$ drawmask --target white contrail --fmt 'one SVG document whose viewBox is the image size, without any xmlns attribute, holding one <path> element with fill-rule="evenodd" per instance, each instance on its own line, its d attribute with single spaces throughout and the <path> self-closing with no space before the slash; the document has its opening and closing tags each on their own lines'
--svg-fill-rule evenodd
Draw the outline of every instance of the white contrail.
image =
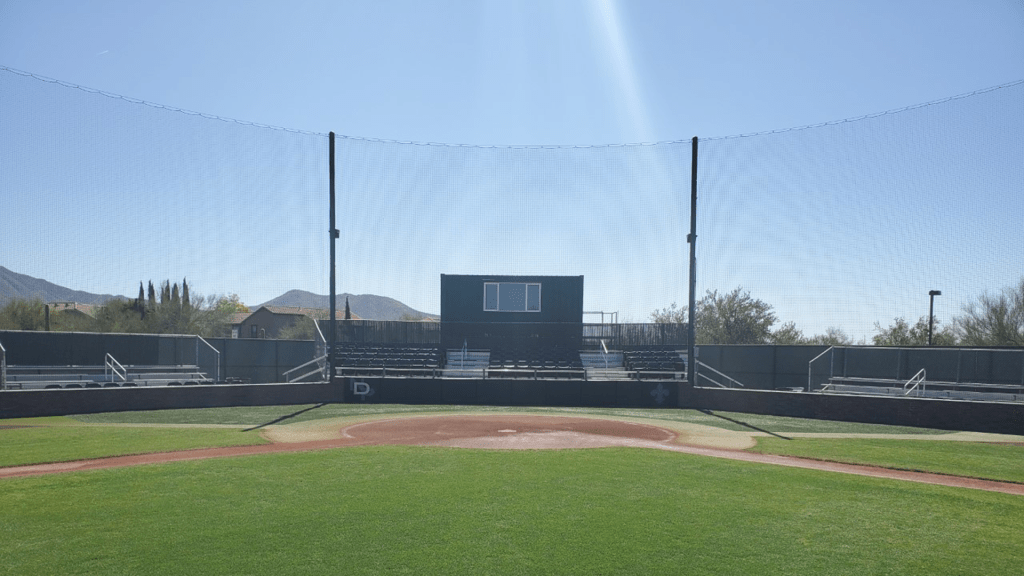
<svg viewBox="0 0 1024 576">
<path fill-rule="evenodd" d="M 625 103 L 627 119 L 630 126 L 637 131 L 642 141 L 653 141 L 653 134 L 635 74 L 629 49 L 622 28 L 615 0 L 595 0 L 595 8 L 600 34 L 605 40 L 611 59 L 612 70 Z"/>
</svg>

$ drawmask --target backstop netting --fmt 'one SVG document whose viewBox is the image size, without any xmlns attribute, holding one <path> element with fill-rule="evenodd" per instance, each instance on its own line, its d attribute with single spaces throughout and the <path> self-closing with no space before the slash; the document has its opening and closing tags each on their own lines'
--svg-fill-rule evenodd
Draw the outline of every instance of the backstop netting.
<svg viewBox="0 0 1024 576">
<path fill-rule="evenodd" d="M 976 296 L 1015 284 L 1024 274 L 1024 247 L 1019 230 L 1024 217 L 1024 84 L 1019 83 L 966 96 L 851 121 L 742 137 L 700 138 L 698 167 L 697 297 L 741 288 L 771 306 L 779 326 L 790 321 L 807 337 L 838 327 L 854 339 L 870 339 L 877 322 L 886 327 L 897 316 L 913 321 L 928 312 L 928 290 L 939 289 L 935 315 L 946 322 Z M 251 307 L 293 290 L 328 294 L 328 134 L 304 133 L 221 119 L 133 101 L 0 68 L 0 264 L 11 271 L 87 292 L 135 297 L 140 281 L 186 278 L 196 292 L 237 295 Z M 584 310 L 617 314 L 618 322 L 649 322 L 654 311 L 687 304 L 691 140 L 644 145 L 497 147 L 407 143 L 341 136 L 337 137 L 337 292 L 388 296 L 426 314 L 439 314 L 440 274 L 584 275 Z"/>
<path fill-rule="evenodd" d="M 885 329 L 899 316 L 911 325 L 929 314 L 929 290 L 942 291 L 935 301 L 935 315 L 945 326 L 979 295 L 1019 285 L 1024 272 L 1024 82 L 871 117 L 773 133 L 702 141 L 699 164 L 698 273 L 699 296 L 710 290 L 728 291 L 739 286 L 772 305 L 780 323 L 793 321 L 806 337 L 824 333 L 830 327 L 840 328 L 855 342 L 877 334 L 875 322 Z"/>
<path fill-rule="evenodd" d="M 239 295 L 242 301 L 254 306 L 296 288 L 324 295 L 328 288 L 327 203 L 327 137 L 227 121 L 107 95 L 0 69 L 0 264 L 10 271 L 88 293 L 137 297 L 139 282 L 186 281 L 195 295 Z"/>
</svg>

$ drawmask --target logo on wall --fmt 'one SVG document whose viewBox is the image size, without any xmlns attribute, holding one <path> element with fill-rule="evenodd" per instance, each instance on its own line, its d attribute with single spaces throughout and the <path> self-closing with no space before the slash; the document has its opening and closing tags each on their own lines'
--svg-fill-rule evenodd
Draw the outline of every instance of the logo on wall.
<svg viewBox="0 0 1024 576">
<path fill-rule="evenodd" d="M 659 383 L 657 387 L 651 391 L 651 395 L 655 401 L 658 405 L 662 405 L 670 394 L 670 390 Z"/>
<path fill-rule="evenodd" d="M 354 395 L 361 396 L 361 400 L 365 401 L 368 396 L 374 395 L 375 391 L 368 383 L 360 381 L 352 381 L 352 391 Z"/>
</svg>

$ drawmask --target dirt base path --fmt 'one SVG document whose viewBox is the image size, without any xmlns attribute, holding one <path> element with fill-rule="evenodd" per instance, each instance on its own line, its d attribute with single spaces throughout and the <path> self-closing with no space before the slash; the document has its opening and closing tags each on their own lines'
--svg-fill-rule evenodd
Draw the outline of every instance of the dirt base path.
<svg viewBox="0 0 1024 576">
<path fill-rule="evenodd" d="M 304 426 L 284 426 L 268 429 L 264 435 L 274 443 L 264 445 L 203 449 L 106 458 L 59 463 L 0 468 L 0 478 L 23 477 L 57 473 L 214 458 L 285 452 L 295 452 L 364 445 L 410 445 L 489 449 L 574 449 L 617 446 L 659 449 L 702 456 L 950 486 L 1024 495 L 1024 485 L 943 475 L 819 461 L 793 457 L 757 454 L 743 451 L 753 439 L 747 435 L 708 427 L 676 426 L 672 429 L 642 423 L 603 418 L 562 417 L 526 415 L 450 415 L 393 418 L 355 423 L 314 423 Z"/>
</svg>

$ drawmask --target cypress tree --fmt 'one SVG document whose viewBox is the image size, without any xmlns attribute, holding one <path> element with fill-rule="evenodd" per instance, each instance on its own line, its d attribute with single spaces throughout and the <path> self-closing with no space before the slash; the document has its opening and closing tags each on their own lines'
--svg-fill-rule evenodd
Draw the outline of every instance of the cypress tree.
<svg viewBox="0 0 1024 576">
<path fill-rule="evenodd" d="M 191 308 L 189 293 L 189 289 L 187 283 L 187 279 L 183 279 L 182 288 L 182 308 L 187 310 Z"/>
<path fill-rule="evenodd" d="M 347 320 L 351 320 L 351 313 L 348 296 L 346 299 L 345 310 L 344 319 Z"/>
<path fill-rule="evenodd" d="M 156 306 L 156 298 L 155 289 L 151 279 L 148 284 L 148 306 L 151 311 L 155 310 Z"/>
<path fill-rule="evenodd" d="M 145 296 L 143 284 L 140 280 L 140 285 L 139 292 L 138 296 L 135 302 L 135 306 L 136 310 L 140 313 L 141 318 L 145 318 L 146 313 L 145 300 Z"/>
</svg>

